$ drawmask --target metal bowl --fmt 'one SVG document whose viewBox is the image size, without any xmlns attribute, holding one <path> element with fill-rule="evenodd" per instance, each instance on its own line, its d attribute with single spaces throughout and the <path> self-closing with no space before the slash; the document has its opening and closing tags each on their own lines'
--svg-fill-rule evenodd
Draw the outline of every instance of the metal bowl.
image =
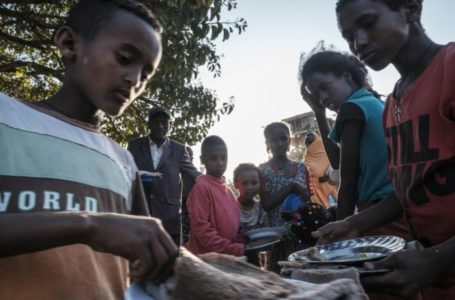
<svg viewBox="0 0 455 300">
<path fill-rule="evenodd" d="M 305 262 L 315 264 L 358 264 L 367 261 L 379 259 L 387 256 L 394 252 L 402 250 L 405 247 L 406 243 L 402 238 L 394 236 L 383 235 L 377 236 L 362 237 L 346 240 L 324 245 L 318 245 L 314 247 L 296 252 L 290 255 L 288 260 Z"/>
</svg>

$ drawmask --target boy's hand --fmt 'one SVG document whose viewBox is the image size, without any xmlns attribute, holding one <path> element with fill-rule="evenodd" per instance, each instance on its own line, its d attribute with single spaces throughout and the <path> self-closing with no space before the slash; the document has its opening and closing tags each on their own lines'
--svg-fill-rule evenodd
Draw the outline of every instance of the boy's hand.
<svg viewBox="0 0 455 300">
<path fill-rule="evenodd" d="M 359 236 L 360 233 L 346 220 L 332 222 L 326 225 L 311 233 L 313 237 L 318 239 L 318 244 L 325 244 L 333 242 L 340 240 L 353 238 Z"/>
<path fill-rule="evenodd" d="M 436 267 L 431 258 L 431 254 L 424 250 L 410 250 L 396 253 L 381 261 L 365 263 L 365 268 L 370 270 L 379 269 L 390 269 L 392 271 L 383 275 L 373 275 L 362 278 L 362 284 L 367 291 L 379 291 L 407 298 L 415 295 L 423 288 L 429 284 L 435 279 Z"/>
<path fill-rule="evenodd" d="M 105 252 L 124 257 L 130 261 L 130 276 L 135 279 L 142 278 L 158 281 L 164 280 L 167 276 L 171 274 L 175 258 L 178 256 L 178 249 L 170 237 L 164 230 L 160 220 L 148 217 L 130 216 L 107 213 L 109 214 L 91 215 L 93 229 L 86 243 L 96 251 Z"/>
</svg>

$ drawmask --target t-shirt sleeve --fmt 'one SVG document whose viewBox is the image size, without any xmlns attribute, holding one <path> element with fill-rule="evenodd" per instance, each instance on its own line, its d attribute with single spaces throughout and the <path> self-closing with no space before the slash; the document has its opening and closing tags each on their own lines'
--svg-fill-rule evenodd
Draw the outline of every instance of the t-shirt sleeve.
<svg viewBox="0 0 455 300">
<path fill-rule="evenodd" d="M 342 105 L 339 112 L 334 126 L 329 135 L 330 138 L 336 142 L 339 143 L 345 125 L 348 121 L 357 120 L 363 122 L 367 121 L 364 113 L 360 107 L 354 103 L 348 102 Z"/>
</svg>

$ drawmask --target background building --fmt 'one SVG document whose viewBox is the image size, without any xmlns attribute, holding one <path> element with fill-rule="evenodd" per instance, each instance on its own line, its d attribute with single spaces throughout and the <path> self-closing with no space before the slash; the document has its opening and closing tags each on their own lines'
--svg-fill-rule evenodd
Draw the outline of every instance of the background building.
<svg viewBox="0 0 455 300">
<path fill-rule="evenodd" d="M 320 135 L 314 112 L 311 111 L 309 112 L 293 116 L 282 120 L 290 125 L 292 138 L 291 141 L 291 146 L 290 155 L 291 159 L 297 160 L 299 161 L 303 160 L 303 156 L 305 151 L 305 140 L 306 134 L 310 132 L 314 132 Z M 329 123 L 329 127 L 332 127 L 334 123 L 334 119 L 327 118 Z"/>
</svg>

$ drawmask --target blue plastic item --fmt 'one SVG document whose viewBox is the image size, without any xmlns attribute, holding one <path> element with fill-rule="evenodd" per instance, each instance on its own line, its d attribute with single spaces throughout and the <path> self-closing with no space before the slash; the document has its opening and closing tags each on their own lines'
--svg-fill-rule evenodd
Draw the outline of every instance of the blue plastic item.
<svg viewBox="0 0 455 300">
<path fill-rule="evenodd" d="M 143 185 L 146 186 L 151 185 L 154 180 L 154 176 L 148 175 L 141 175 L 141 180 Z"/>
<path fill-rule="evenodd" d="M 294 194 L 289 194 L 285 199 L 282 204 L 282 210 L 286 212 L 288 212 L 297 211 L 300 206 L 302 203 L 302 201 L 298 194 L 292 193 Z"/>
</svg>

